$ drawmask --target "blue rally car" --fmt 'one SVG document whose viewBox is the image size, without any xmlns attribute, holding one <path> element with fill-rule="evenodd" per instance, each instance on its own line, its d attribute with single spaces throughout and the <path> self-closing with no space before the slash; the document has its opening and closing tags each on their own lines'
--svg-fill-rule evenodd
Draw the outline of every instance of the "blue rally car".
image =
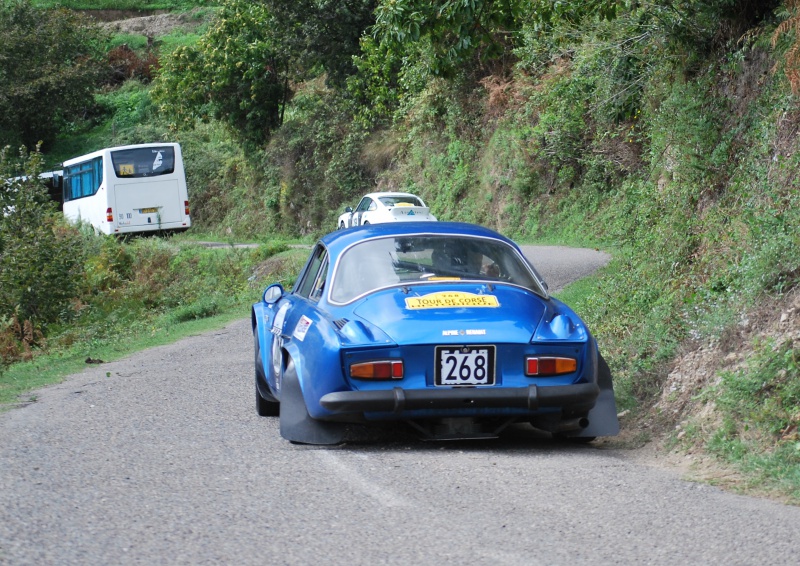
<svg viewBox="0 0 800 566">
<path fill-rule="evenodd" d="M 428 439 L 495 437 L 510 424 L 522 422 L 557 436 L 584 439 L 618 434 L 619 427 L 610 372 L 585 324 L 569 307 L 548 295 L 546 284 L 512 241 L 485 227 L 459 223 L 408 222 L 365 226 L 330 233 L 317 242 L 291 293 L 276 283 L 266 288 L 261 301 L 253 305 L 252 320 L 255 348 L 255 399 L 259 416 L 279 416 L 281 436 L 295 443 L 334 444 L 344 441 L 348 423 L 406 422 Z"/>
</svg>

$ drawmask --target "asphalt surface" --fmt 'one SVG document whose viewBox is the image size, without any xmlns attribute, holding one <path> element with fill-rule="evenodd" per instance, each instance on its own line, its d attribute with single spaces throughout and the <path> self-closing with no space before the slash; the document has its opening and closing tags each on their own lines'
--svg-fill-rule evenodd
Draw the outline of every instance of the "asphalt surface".
<svg viewBox="0 0 800 566">
<path fill-rule="evenodd" d="M 610 262 L 611 257 L 607 252 L 586 248 L 573 248 L 561 246 L 528 246 L 520 246 L 523 252 L 544 278 L 548 285 L 550 292 L 555 292 L 560 290 L 569 283 L 576 280 L 590 275 Z"/>
<path fill-rule="evenodd" d="M 95 365 L 57 385 L 37 391 L 35 402 L 0 415 L 0 564 L 21 565 L 195 564 L 436 565 L 641 564 L 796 564 L 800 555 L 800 508 L 734 495 L 709 486 L 685 482 L 676 473 L 639 464 L 624 450 L 558 443 L 520 426 L 499 440 L 424 443 L 400 430 L 376 433 L 333 449 L 293 445 L 280 438 L 277 418 L 259 418 L 254 410 L 252 337 L 246 312 L 241 319 L 222 329 L 136 354 L 118 362 Z M 551 269 L 536 261 L 544 274 Z"/>
</svg>

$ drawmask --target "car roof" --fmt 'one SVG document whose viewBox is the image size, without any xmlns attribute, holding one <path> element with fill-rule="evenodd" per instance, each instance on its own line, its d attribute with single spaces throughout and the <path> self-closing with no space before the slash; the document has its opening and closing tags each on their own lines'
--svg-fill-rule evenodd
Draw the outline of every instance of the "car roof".
<svg viewBox="0 0 800 566">
<path fill-rule="evenodd" d="M 336 255 L 354 243 L 371 238 L 393 236 L 428 235 L 450 235 L 491 238 L 501 240 L 517 248 L 514 242 L 495 231 L 479 225 L 459 222 L 424 222 L 404 222 L 371 224 L 332 232 L 324 236 L 320 240 L 329 250 L 332 254 Z"/>
<path fill-rule="evenodd" d="M 363 196 L 376 199 L 381 197 L 392 196 L 411 196 L 421 198 L 417 195 L 413 193 L 405 192 L 375 192 L 369 193 Z"/>
</svg>

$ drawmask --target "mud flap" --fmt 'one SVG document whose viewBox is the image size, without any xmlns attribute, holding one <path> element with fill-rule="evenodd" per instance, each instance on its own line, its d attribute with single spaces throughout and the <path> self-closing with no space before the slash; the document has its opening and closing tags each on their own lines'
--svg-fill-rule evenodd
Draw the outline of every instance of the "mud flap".
<svg viewBox="0 0 800 566">
<path fill-rule="evenodd" d="M 344 424 L 320 421 L 312 418 L 308 413 L 297 374 L 293 362 L 289 360 L 281 382 L 280 417 L 280 432 L 282 437 L 294 443 L 318 445 L 334 445 L 343 442 L 346 430 Z"/>
<path fill-rule="evenodd" d="M 602 355 L 598 355 L 598 384 L 600 388 L 600 393 L 594 406 L 588 414 L 589 425 L 576 434 L 570 434 L 569 437 L 587 437 L 616 436 L 620 430 L 610 369 Z"/>
</svg>

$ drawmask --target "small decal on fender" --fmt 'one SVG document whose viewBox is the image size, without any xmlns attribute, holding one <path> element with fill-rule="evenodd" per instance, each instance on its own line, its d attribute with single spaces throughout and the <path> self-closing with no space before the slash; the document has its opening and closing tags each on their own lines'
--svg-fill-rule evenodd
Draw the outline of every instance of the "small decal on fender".
<svg viewBox="0 0 800 566">
<path fill-rule="evenodd" d="M 303 315 L 299 321 L 293 333 L 293 337 L 301 341 L 303 341 L 312 323 L 311 319 Z"/>
</svg>

